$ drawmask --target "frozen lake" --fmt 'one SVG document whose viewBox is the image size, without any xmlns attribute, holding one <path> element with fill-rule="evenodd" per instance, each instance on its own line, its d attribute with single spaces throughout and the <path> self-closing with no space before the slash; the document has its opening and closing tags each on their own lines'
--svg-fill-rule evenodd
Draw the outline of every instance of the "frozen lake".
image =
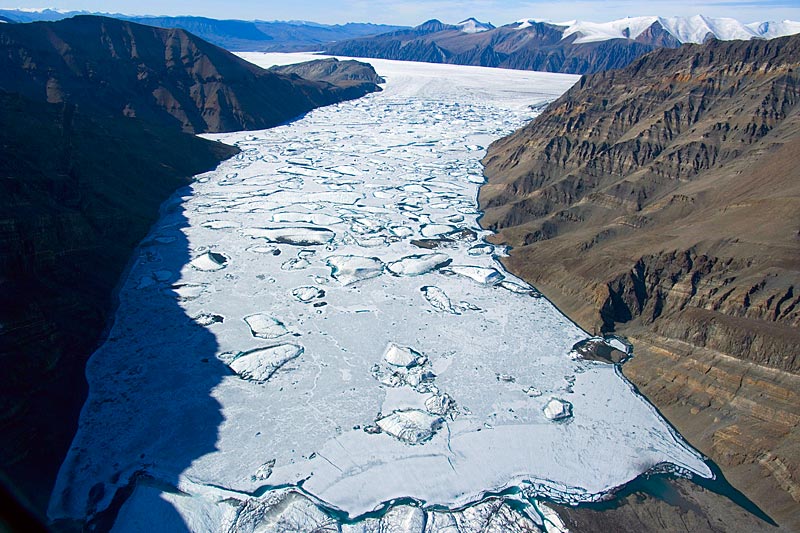
<svg viewBox="0 0 800 533">
<path fill-rule="evenodd" d="M 105 517 L 119 531 L 192 529 L 197 531 L 370 530 L 382 521 L 408 530 L 443 531 L 454 525 L 524 531 L 558 526 L 541 500 L 591 502 L 651 470 L 711 477 L 708 466 L 630 385 L 613 365 L 583 360 L 570 351 L 575 343 L 590 337 L 531 288 L 504 270 L 496 258 L 505 252 L 486 244 L 478 222 L 477 191 L 483 180 L 480 162 L 487 144 L 524 124 L 537 106 L 557 98 L 577 80 L 577 76 L 375 60 L 370 61 L 387 80 L 384 92 L 312 112 L 291 124 L 264 131 L 207 136 L 240 147 L 243 153 L 205 174 L 165 204 L 161 219 L 139 249 L 121 293 L 116 320 L 107 342 L 93 355 L 87 368 L 90 392 L 70 454 L 62 467 L 49 510 L 53 518 Z M 299 55 L 243 54 L 261 66 L 304 60 Z"/>
</svg>

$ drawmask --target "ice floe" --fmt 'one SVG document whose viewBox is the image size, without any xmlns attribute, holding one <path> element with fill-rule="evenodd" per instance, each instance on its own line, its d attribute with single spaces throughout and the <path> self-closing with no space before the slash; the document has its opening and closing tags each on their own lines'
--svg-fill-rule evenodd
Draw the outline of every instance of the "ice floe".
<svg viewBox="0 0 800 533">
<path fill-rule="evenodd" d="M 397 275 L 416 276 L 421 275 L 441 267 L 445 266 L 451 262 L 450 257 L 445 254 L 440 254 L 423 254 L 407 256 L 397 261 L 391 262 L 386 265 L 387 269 L 392 273 Z"/>
<path fill-rule="evenodd" d="M 245 235 L 255 238 L 263 238 L 270 242 L 280 243 L 298 246 L 306 246 L 323 245 L 331 241 L 334 237 L 334 232 L 327 228 L 313 227 L 289 227 L 285 228 L 253 228 L 243 231 Z"/>
<path fill-rule="evenodd" d="M 377 420 L 376 423 L 383 431 L 404 442 L 413 445 L 423 443 L 432 437 L 441 426 L 443 422 L 442 418 L 433 414 L 419 410 L 409 410 L 405 411 L 398 411 Z"/>
<path fill-rule="evenodd" d="M 257 382 L 264 382 L 270 379 L 274 373 L 288 362 L 300 356 L 303 352 L 303 347 L 288 343 L 269 347 L 256 349 L 237 355 L 229 364 L 231 369 L 244 379 Z"/>
<path fill-rule="evenodd" d="M 556 398 L 551 398 L 544 408 L 544 415 L 551 420 L 561 420 L 569 418 L 573 415 L 572 410 L 573 406 L 570 402 Z"/>
<path fill-rule="evenodd" d="M 332 277 L 340 282 L 344 285 L 348 285 L 379 276 L 383 273 L 384 266 L 380 259 L 373 257 L 355 256 L 348 255 L 344 256 L 334 256 L 328 257 L 327 262 L 331 269 L 331 273 Z"/>
<path fill-rule="evenodd" d="M 191 266 L 200 271 L 215 271 L 220 270 L 226 267 L 228 262 L 228 257 L 220 253 L 212 251 L 208 251 L 193 259 L 190 263 Z"/>
<path fill-rule="evenodd" d="M 243 318 L 249 327 L 253 336 L 266 339 L 274 339 L 286 334 L 287 330 L 283 323 L 274 318 L 264 314 L 254 314 Z"/>
</svg>

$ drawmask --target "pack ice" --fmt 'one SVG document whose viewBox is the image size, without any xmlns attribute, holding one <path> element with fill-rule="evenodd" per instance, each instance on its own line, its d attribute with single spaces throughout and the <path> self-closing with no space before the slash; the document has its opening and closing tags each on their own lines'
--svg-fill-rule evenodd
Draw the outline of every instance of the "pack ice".
<svg viewBox="0 0 800 533">
<path fill-rule="evenodd" d="M 176 524 L 194 531 L 378 530 L 395 527 L 405 531 L 504 531 L 559 530 L 558 520 L 540 499 L 575 503 L 599 500 L 650 469 L 711 478 L 710 468 L 624 379 L 616 365 L 569 356 L 573 345 L 590 337 L 527 284 L 505 271 L 477 220 L 482 148 L 530 120 L 532 108 L 560 96 L 578 77 L 554 74 L 374 60 L 377 71 L 388 79 L 384 92 L 314 111 L 295 122 L 269 130 L 208 136 L 243 150 L 164 204 L 160 220 L 141 246 L 122 290 L 113 330 L 86 367 L 90 390 L 69 455 L 62 466 L 50 505 L 51 518 L 90 520 L 103 514 L 116 531 L 168 530 Z M 297 56 L 250 54 L 245 57 L 262 65 L 303 60 Z"/>
</svg>

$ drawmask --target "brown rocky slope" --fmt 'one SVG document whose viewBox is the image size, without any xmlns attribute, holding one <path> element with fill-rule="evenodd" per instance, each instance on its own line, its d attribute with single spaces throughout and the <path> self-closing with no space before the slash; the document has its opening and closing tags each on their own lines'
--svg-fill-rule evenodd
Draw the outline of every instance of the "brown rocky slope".
<svg viewBox="0 0 800 533">
<path fill-rule="evenodd" d="M 730 481 L 782 525 L 800 530 L 800 165 L 800 35 L 766 41 L 709 43 L 653 52 L 623 69 L 586 76 L 526 127 L 492 145 L 484 161 L 488 182 L 480 192 L 484 226 L 498 231 L 497 240 L 513 245 L 508 267 L 528 280 L 589 331 L 622 333 L 633 339 L 637 355 L 623 370 L 690 441 L 719 464 Z"/>
</svg>

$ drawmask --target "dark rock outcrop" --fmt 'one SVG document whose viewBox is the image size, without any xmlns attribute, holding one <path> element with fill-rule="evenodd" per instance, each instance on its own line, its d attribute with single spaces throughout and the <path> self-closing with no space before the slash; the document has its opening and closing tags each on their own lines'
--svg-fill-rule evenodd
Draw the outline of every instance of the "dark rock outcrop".
<svg viewBox="0 0 800 533">
<path fill-rule="evenodd" d="M 359 87 L 366 84 L 369 90 L 374 90 L 375 85 L 385 83 L 384 79 L 376 73 L 370 65 L 354 60 L 346 60 L 342 61 L 335 58 L 326 58 L 302 63 L 270 67 L 270 70 L 281 74 L 294 75 L 307 80 L 322 81 L 341 86 L 352 86 Z"/>
<path fill-rule="evenodd" d="M 481 189 L 482 224 L 499 232 L 497 239 L 515 247 L 506 263 L 589 330 L 622 332 L 632 338 L 638 354 L 624 370 L 692 442 L 722 466 L 728 478 L 779 522 L 790 527 L 800 526 L 800 436 L 790 423 L 800 415 L 796 390 L 800 364 L 800 158 L 800 35 L 765 41 L 712 42 L 656 51 L 622 69 L 586 76 L 526 127 L 491 146 L 485 161 L 488 184 Z M 756 472 L 764 482 L 750 482 Z"/>
<path fill-rule="evenodd" d="M 194 175 L 214 168 L 219 162 L 238 153 L 238 148 L 197 138 L 189 133 L 262 128 L 279 124 L 319 106 L 362 95 L 379 87 L 371 82 L 337 85 L 263 70 L 181 30 L 164 30 L 102 17 L 79 17 L 55 23 L 0 24 L 0 181 L 0 362 L 3 368 L 3 393 L 0 399 L 0 482 L 12 484 L 15 493 L 42 514 L 59 466 L 69 446 L 86 393 L 84 367 L 113 311 L 112 293 L 134 249 L 158 217 L 160 204 Z"/>
</svg>

